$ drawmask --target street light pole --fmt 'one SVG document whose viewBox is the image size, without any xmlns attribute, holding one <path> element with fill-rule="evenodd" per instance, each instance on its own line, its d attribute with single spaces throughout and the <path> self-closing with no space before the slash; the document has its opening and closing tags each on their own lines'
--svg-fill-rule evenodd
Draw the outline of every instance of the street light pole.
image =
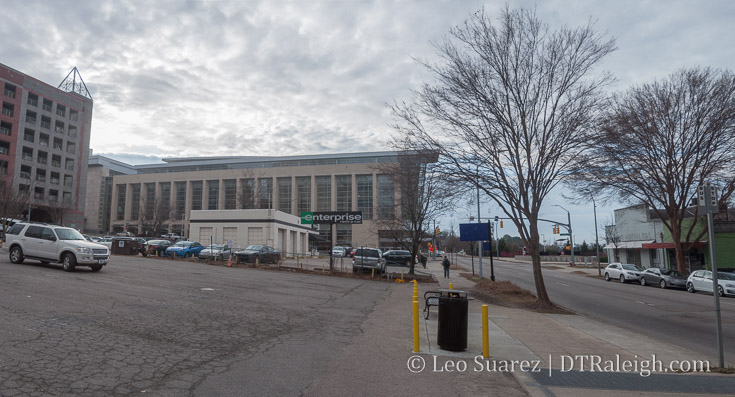
<svg viewBox="0 0 735 397">
<path fill-rule="evenodd" d="M 482 250 L 483 252 L 483 243 L 481 239 L 478 244 L 478 256 L 479 276 L 481 280 L 483 277 L 483 268 L 482 263 L 483 255 Z M 481 223 L 480 200 L 480 189 L 478 183 L 477 188 L 477 209 L 478 223 Z"/>
<path fill-rule="evenodd" d="M 573 233 L 571 223 L 571 219 L 570 212 L 566 209 L 560 205 L 554 205 L 566 211 L 568 215 L 568 221 L 567 228 L 568 226 L 569 237 L 571 248 L 571 261 L 573 267 L 575 265 L 574 250 L 574 244 Z"/>
</svg>

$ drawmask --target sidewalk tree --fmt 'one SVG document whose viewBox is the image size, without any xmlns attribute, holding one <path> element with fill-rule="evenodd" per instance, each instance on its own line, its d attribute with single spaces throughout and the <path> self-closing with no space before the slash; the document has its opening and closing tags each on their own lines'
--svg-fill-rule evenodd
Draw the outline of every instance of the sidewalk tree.
<svg viewBox="0 0 735 397">
<path fill-rule="evenodd" d="M 678 271 L 686 273 L 685 254 L 693 245 L 684 243 L 698 241 L 706 232 L 706 228 L 687 227 L 684 218 L 693 215 L 695 224 L 702 214 L 690 206 L 692 198 L 696 196 L 698 186 L 708 180 L 718 187 L 720 206 L 726 205 L 735 188 L 735 76 L 732 72 L 705 68 L 680 69 L 663 80 L 631 88 L 628 92 L 613 98 L 608 111 L 599 124 L 599 131 L 587 156 L 586 172 L 579 173 L 573 181 L 580 190 L 597 191 L 599 195 L 632 203 L 642 203 L 653 209 L 670 232 L 675 249 Z"/>
<path fill-rule="evenodd" d="M 430 151 L 401 151 L 394 161 L 380 164 L 373 167 L 378 174 L 378 196 L 376 223 L 380 236 L 392 240 L 395 245 L 410 251 L 414 259 L 419 255 L 422 243 L 430 241 L 434 231 L 432 222 L 454 206 L 454 189 L 448 184 L 448 180 L 434 170 L 431 163 L 437 159 L 437 153 Z M 395 197 L 380 195 L 383 191 L 387 193 L 396 191 Z M 412 261 L 409 270 L 409 274 L 414 274 L 414 261 Z M 397 141 L 393 146 L 400 149 L 403 144 Z M 387 184 L 392 187 L 383 189 L 380 184 Z"/>
<path fill-rule="evenodd" d="M 139 218 L 140 226 L 138 233 L 142 235 L 146 235 L 157 236 L 161 234 L 164 224 L 172 219 L 173 212 L 168 203 L 163 202 L 160 197 L 156 197 L 151 200 L 146 200 L 142 198 L 139 208 Z"/>
<path fill-rule="evenodd" d="M 0 225 L 2 229 L 2 234 L 5 235 L 5 233 L 9 227 L 10 220 L 15 219 L 24 218 L 24 211 L 27 215 L 29 199 L 27 190 L 26 192 L 20 191 L 12 186 L 9 180 L 0 180 Z"/>
<path fill-rule="evenodd" d="M 462 182 L 467 189 L 479 189 L 492 199 L 516 226 L 532 258 L 534 279 L 538 300 L 543 305 L 551 305 L 542 276 L 539 249 L 539 215 L 544 200 L 556 185 L 576 169 L 576 160 L 604 102 L 602 89 L 613 80 L 609 74 L 592 75 L 591 71 L 604 57 L 615 49 L 615 43 L 596 32 L 592 23 L 576 28 L 563 27 L 552 31 L 529 10 L 512 10 L 506 7 L 494 22 L 481 10 L 471 15 L 463 25 L 451 29 L 448 36 L 436 46 L 440 60 L 434 64 L 422 62 L 435 79 L 415 91 L 415 99 L 409 103 L 397 103 L 392 106 L 397 132 L 411 140 L 417 148 L 440 151 L 438 167 L 446 178 Z"/>
</svg>

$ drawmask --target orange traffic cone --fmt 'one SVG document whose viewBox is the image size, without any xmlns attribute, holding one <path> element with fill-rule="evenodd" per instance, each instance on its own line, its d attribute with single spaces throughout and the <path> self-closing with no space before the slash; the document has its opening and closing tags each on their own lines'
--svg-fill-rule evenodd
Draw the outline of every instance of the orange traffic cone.
<svg viewBox="0 0 735 397">
<path fill-rule="evenodd" d="M 227 266 L 230 267 L 232 267 L 232 258 L 231 254 L 228 258 Z"/>
</svg>

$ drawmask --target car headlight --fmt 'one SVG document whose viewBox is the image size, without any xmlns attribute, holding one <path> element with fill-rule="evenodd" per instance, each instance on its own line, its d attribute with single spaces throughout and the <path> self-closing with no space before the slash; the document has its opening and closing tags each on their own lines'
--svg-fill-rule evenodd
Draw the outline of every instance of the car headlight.
<svg viewBox="0 0 735 397">
<path fill-rule="evenodd" d="M 84 247 L 81 247 L 77 248 L 77 250 L 78 253 L 87 254 L 91 254 L 92 252 L 90 248 Z"/>
</svg>

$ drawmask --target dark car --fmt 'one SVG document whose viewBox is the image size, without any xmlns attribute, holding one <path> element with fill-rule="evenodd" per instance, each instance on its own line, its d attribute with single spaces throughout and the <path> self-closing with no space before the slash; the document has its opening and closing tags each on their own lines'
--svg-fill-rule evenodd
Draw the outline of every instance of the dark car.
<svg viewBox="0 0 735 397">
<path fill-rule="evenodd" d="M 161 239 L 159 240 L 150 240 L 146 241 L 142 255 L 145 256 L 149 255 L 154 256 L 166 256 L 165 250 L 172 245 L 172 241 L 166 240 Z"/>
<path fill-rule="evenodd" d="M 243 250 L 234 252 L 233 255 L 240 263 L 256 263 L 256 259 L 258 263 L 278 263 L 281 258 L 281 252 L 268 245 L 250 245 Z"/>
<path fill-rule="evenodd" d="M 406 250 L 390 250 L 383 253 L 383 257 L 387 265 L 394 265 L 410 267 L 412 257 L 410 251 Z"/>
<path fill-rule="evenodd" d="M 640 282 L 642 286 L 649 285 L 658 286 L 661 288 L 678 288 L 685 289 L 687 278 L 677 271 L 669 269 L 647 268 L 641 275 Z"/>
</svg>

